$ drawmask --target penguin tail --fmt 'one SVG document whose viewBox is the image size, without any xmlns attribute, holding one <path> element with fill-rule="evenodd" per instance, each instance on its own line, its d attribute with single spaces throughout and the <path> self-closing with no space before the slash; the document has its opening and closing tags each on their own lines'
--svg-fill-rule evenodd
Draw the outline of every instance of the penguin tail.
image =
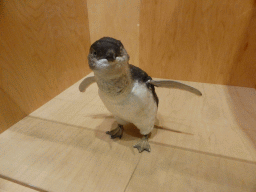
<svg viewBox="0 0 256 192">
<path fill-rule="evenodd" d="M 92 83 L 96 82 L 95 76 L 93 76 L 85 78 L 80 84 L 79 87 L 80 92 L 85 92 L 85 91 Z"/>
<path fill-rule="evenodd" d="M 176 81 L 168 80 L 151 80 L 147 83 L 149 83 L 157 87 L 170 88 L 174 88 L 183 90 L 188 91 L 195 94 L 199 96 L 202 96 L 202 93 L 197 89 L 190 86 Z"/>
</svg>

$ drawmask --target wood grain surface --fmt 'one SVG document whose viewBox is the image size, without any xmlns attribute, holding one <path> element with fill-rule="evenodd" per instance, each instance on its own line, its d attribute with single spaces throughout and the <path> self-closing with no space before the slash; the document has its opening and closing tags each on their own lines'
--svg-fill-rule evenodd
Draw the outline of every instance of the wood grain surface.
<svg viewBox="0 0 256 192">
<path fill-rule="evenodd" d="M 108 112 L 99 98 L 97 85 L 93 84 L 83 93 L 78 91 L 79 81 L 0 135 L 0 174 L 19 182 L 29 184 L 42 190 L 59 192 L 94 191 L 114 192 L 125 191 L 196 191 L 200 192 L 225 191 L 240 192 L 245 191 L 254 192 L 256 177 L 256 133 L 255 129 L 256 119 L 256 90 L 252 88 L 247 88 L 191 82 L 182 82 L 197 88 L 204 94 L 201 98 L 188 92 L 173 89 L 155 88 L 160 100 L 156 125 L 149 139 L 152 151 L 140 153 L 132 147 L 141 137 L 137 128 L 132 125 L 125 126 L 123 138 L 112 140 L 105 132 L 118 126 L 113 116 Z"/>
<path fill-rule="evenodd" d="M 230 73 L 231 76 L 229 84 L 237 85 L 239 86 L 254 87 L 256 90 L 256 53 L 255 55 L 256 46 L 256 0 L 255 2 L 252 17 L 250 21 L 249 26 L 245 34 L 245 37 L 239 50 L 236 56 L 235 61 L 235 66 L 234 64 Z"/>
<path fill-rule="evenodd" d="M 0 89 L 0 133 L 4 131 L 19 120 L 25 117 L 27 114 L 23 111 L 20 108 L 9 96 L 9 95 L 2 91 L 4 90 Z"/>
<path fill-rule="evenodd" d="M 255 9 L 255 5 L 253 0 L 211 0 L 207 1 L 203 0 L 194 0 L 190 1 L 184 0 L 156 0 L 152 1 L 142 0 L 140 14 L 140 58 L 140 67 L 148 71 L 154 77 L 166 78 L 211 83 L 236 85 L 250 87 L 255 87 L 255 54 L 253 54 L 255 47 L 255 16 L 252 14 Z"/>
<path fill-rule="evenodd" d="M 121 0 L 107 0 L 109 1 L 101 0 L 87 0 L 87 4 L 88 10 L 90 31 L 91 43 L 101 38 L 101 37 L 108 36 L 121 40 L 124 45 L 130 56 L 130 63 L 139 66 L 139 20 L 140 4 L 140 0 L 131 0 L 127 1 Z"/>
<path fill-rule="evenodd" d="M 4 92 L 4 98 L 6 103 L 1 102 L 2 108 L 9 108 L 0 117 L 9 122 L 1 123 L 1 130 L 7 129 L 10 124 L 8 119 L 11 119 L 11 124 L 17 122 L 24 114 L 28 114 L 64 90 L 84 76 L 89 73 L 87 59 L 88 49 L 90 45 L 89 30 L 86 1 L 65 0 L 60 2 L 56 0 L 52 1 L 48 0 L 30 1 L 9 1 L 5 0 L 0 2 L 0 80 L 1 98 Z M 15 111 L 13 114 L 9 111 Z"/>
<path fill-rule="evenodd" d="M 38 190 L 36 190 L 23 186 L 20 184 L 14 183 L 14 182 L 3 179 L 0 178 L 0 192 L 38 192 Z"/>
</svg>

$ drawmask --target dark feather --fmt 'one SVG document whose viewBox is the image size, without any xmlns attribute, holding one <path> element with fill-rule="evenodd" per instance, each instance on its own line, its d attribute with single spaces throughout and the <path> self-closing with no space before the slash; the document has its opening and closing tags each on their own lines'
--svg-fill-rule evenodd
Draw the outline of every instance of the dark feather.
<svg viewBox="0 0 256 192">
<path fill-rule="evenodd" d="M 146 72 L 139 68 L 133 65 L 129 64 L 130 71 L 131 73 L 132 79 L 136 80 L 142 83 L 146 83 L 147 87 L 151 90 L 155 101 L 158 107 L 159 101 L 158 97 L 155 91 L 154 85 L 149 83 L 149 80 L 153 80 L 152 79 Z"/>
</svg>

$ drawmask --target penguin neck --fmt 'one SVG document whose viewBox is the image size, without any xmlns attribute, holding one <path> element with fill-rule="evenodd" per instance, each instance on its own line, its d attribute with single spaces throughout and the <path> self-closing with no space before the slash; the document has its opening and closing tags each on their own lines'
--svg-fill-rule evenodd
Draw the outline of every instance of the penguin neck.
<svg viewBox="0 0 256 192">
<path fill-rule="evenodd" d="M 125 93 L 131 89 L 132 87 L 132 81 L 130 71 L 128 67 L 123 69 L 121 73 L 120 70 L 118 73 L 110 75 L 109 73 L 107 74 L 102 73 L 98 74 L 99 73 L 94 73 L 96 78 L 96 81 L 100 90 L 100 91 L 109 96 L 113 96 L 112 97 L 121 95 Z"/>
</svg>

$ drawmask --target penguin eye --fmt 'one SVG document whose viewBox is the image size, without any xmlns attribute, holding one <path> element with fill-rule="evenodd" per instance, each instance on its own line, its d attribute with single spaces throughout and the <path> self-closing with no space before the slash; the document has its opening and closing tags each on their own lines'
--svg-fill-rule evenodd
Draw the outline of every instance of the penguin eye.
<svg viewBox="0 0 256 192">
<path fill-rule="evenodd" d="M 97 56 L 97 52 L 92 48 L 90 50 L 90 54 L 94 55 L 92 56 Z"/>
</svg>

